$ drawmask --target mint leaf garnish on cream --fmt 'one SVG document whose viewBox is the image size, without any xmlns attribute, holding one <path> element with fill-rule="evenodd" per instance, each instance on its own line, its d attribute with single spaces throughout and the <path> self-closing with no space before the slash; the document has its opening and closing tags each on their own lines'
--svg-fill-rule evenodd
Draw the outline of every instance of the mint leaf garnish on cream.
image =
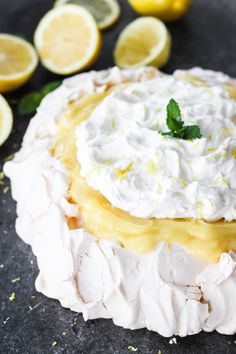
<svg viewBox="0 0 236 354">
<path fill-rule="evenodd" d="M 182 118 L 182 114 L 178 103 L 172 98 L 169 102 L 167 106 L 167 117 L 166 122 L 169 129 L 169 131 L 167 132 L 159 132 L 163 135 L 186 140 L 190 140 L 197 139 L 202 137 L 201 128 L 197 125 L 185 125 L 185 124 Z"/>
</svg>

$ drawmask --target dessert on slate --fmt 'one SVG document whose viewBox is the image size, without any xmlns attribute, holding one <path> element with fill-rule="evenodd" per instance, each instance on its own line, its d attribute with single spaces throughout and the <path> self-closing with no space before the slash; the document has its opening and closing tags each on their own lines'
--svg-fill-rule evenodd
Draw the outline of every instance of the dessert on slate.
<svg viewBox="0 0 236 354">
<path fill-rule="evenodd" d="M 17 214 L 16 229 L 21 238 L 31 246 L 37 258 L 40 271 L 36 281 L 36 289 L 48 296 L 59 300 L 63 306 L 82 313 L 85 320 L 97 318 L 112 318 L 116 325 L 132 329 L 146 327 L 165 336 L 177 335 L 184 336 L 197 333 L 203 330 L 231 334 L 236 332 L 235 298 L 236 294 L 236 91 L 236 81 L 223 74 L 198 68 L 187 71 L 177 71 L 172 75 L 165 75 L 153 68 L 144 68 L 133 70 L 121 70 L 114 68 L 106 71 L 85 73 L 65 80 L 61 87 L 45 98 L 29 126 L 21 149 L 12 161 L 5 163 L 5 173 L 11 180 L 13 197 L 17 202 Z"/>
</svg>

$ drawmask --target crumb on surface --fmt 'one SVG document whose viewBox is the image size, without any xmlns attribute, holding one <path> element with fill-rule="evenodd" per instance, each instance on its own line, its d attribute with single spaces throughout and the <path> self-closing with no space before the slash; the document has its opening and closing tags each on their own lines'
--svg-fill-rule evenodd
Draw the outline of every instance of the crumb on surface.
<svg viewBox="0 0 236 354">
<path fill-rule="evenodd" d="M 169 344 L 177 344 L 177 339 L 174 337 L 170 339 Z"/>
<path fill-rule="evenodd" d="M 15 292 L 11 292 L 13 293 L 9 296 L 9 301 L 14 301 L 16 299 L 16 295 Z"/>
<path fill-rule="evenodd" d="M 5 175 L 3 171 L 1 171 L 0 174 L 0 181 L 3 181 L 5 177 Z"/>
<path fill-rule="evenodd" d="M 8 321 L 10 318 L 9 316 L 7 317 L 6 318 L 3 322 L 3 325 L 5 325 Z"/>
<path fill-rule="evenodd" d="M 12 154 L 8 156 L 3 160 L 6 161 L 11 161 L 14 157 L 15 154 Z"/>
<path fill-rule="evenodd" d="M 0 269 L 3 269 L 4 268 L 4 264 L 0 264 Z"/>
<path fill-rule="evenodd" d="M 128 350 L 129 350 L 133 352 L 137 352 L 138 350 L 138 348 L 130 345 L 128 346 Z"/>
<path fill-rule="evenodd" d="M 21 278 L 19 277 L 17 277 L 13 279 L 10 281 L 13 283 L 19 282 Z"/>
<path fill-rule="evenodd" d="M 6 186 L 3 190 L 3 194 L 5 194 L 9 191 L 10 187 L 8 186 Z"/>
<path fill-rule="evenodd" d="M 53 347 L 57 346 L 57 341 L 53 341 L 51 345 Z"/>
<path fill-rule="evenodd" d="M 63 332 L 62 335 L 64 336 L 68 333 L 65 332 Z"/>
</svg>

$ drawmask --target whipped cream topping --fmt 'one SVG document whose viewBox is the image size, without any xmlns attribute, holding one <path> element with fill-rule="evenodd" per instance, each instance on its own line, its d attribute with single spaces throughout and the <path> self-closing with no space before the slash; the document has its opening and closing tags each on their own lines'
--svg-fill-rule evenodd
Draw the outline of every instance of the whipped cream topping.
<svg viewBox="0 0 236 354">
<path fill-rule="evenodd" d="M 104 99 L 87 120 L 77 127 L 77 156 L 81 166 L 81 174 L 86 178 L 89 185 L 103 194 L 114 206 L 126 211 L 135 216 L 146 218 L 152 217 L 159 218 L 196 218 L 212 221 L 224 218 L 228 221 L 236 219 L 236 101 L 230 98 L 228 93 L 224 88 L 225 76 L 218 74 L 218 81 L 208 72 L 202 72 L 197 69 L 190 74 L 198 76 L 198 81 L 183 79 L 185 73 L 178 71 L 174 76 L 160 75 L 154 79 L 140 83 L 136 83 L 117 89 Z M 167 131 L 166 118 L 166 107 L 172 97 L 179 103 L 185 123 L 189 125 L 196 124 L 200 126 L 203 138 L 191 141 L 162 136 L 158 131 Z M 230 83 L 236 87 L 235 83 Z"/>
<path fill-rule="evenodd" d="M 4 171 L 11 180 L 13 198 L 17 201 L 17 214 L 16 231 L 26 243 L 30 244 L 37 259 L 40 272 L 36 281 L 36 289 L 49 297 L 58 299 L 63 306 L 82 313 L 85 320 L 99 318 L 112 318 L 115 324 L 132 329 L 145 327 L 166 336 L 178 335 L 183 336 L 198 333 L 203 329 L 207 331 L 217 330 L 221 333 L 230 334 L 236 333 L 236 315 L 235 308 L 236 284 L 236 254 L 232 252 L 222 254 L 219 263 L 211 265 L 190 255 L 178 245 L 172 244 L 169 249 L 163 242 L 152 252 L 144 255 L 137 255 L 122 248 L 114 242 L 97 240 L 84 229 L 70 230 L 64 216 L 74 217 L 78 216 L 78 210 L 76 206 L 68 203 L 66 199 L 67 191 L 67 170 L 47 152 L 55 140 L 57 123 L 70 101 L 98 91 L 105 90 L 107 86 L 128 80 L 138 81 L 147 79 L 158 74 L 154 69 L 144 69 L 132 71 L 121 71 L 116 68 L 107 71 L 79 75 L 65 81 L 61 87 L 44 99 L 36 115 L 31 122 L 24 138 L 23 145 L 13 160 L 5 164 Z M 212 80 L 220 74 L 210 72 Z M 202 75 L 206 75 L 205 71 L 198 69 Z M 224 83 L 230 80 L 227 76 Z"/>
</svg>

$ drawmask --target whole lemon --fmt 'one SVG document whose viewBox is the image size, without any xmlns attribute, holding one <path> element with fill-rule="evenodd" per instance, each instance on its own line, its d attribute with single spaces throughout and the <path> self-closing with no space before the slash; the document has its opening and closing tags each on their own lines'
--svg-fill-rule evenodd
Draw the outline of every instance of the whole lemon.
<svg viewBox="0 0 236 354">
<path fill-rule="evenodd" d="M 192 4 L 192 0 L 128 0 L 133 9 L 137 12 L 142 15 L 154 16 L 166 22 L 176 21 L 183 17 L 188 10 L 191 4 Z"/>
</svg>

